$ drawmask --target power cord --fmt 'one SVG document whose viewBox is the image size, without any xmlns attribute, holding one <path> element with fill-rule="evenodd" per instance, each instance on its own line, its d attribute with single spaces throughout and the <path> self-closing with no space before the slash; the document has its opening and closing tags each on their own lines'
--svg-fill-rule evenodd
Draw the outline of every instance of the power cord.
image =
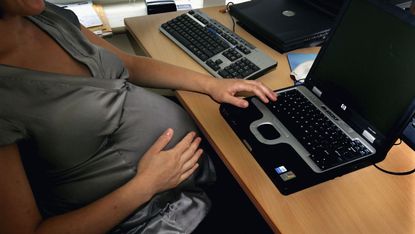
<svg viewBox="0 0 415 234">
<path fill-rule="evenodd" d="M 402 172 L 394 172 L 386 170 L 380 167 L 375 164 L 373 164 L 374 167 L 383 172 L 388 174 L 395 175 L 409 175 L 415 172 L 415 168 L 411 170 Z M 402 139 L 399 139 L 399 142 L 393 144 L 395 145 L 399 145 L 403 142 Z"/>
<path fill-rule="evenodd" d="M 375 164 L 373 164 L 375 168 L 376 168 L 381 171 L 388 174 L 401 176 L 405 175 L 409 175 L 415 172 L 415 168 L 411 170 L 402 172 L 395 172 L 386 170 L 380 167 Z"/>
<path fill-rule="evenodd" d="M 399 139 L 399 142 L 393 144 L 396 146 L 396 145 L 400 145 L 402 143 L 402 139 Z"/>
</svg>

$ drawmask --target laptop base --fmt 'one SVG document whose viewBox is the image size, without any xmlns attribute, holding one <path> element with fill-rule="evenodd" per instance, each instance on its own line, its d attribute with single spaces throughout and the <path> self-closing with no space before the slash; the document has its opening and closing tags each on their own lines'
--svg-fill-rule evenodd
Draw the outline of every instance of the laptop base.
<svg viewBox="0 0 415 234">
<path fill-rule="evenodd" d="M 251 123 L 261 118 L 261 113 L 252 102 L 252 98 L 246 98 L 250 103 L 249 107 L 243 109 L 227 104 L 221 104 L 220 109 L 221 114 L 225 119 L 239 138 L 245 145 L 255 159 L 274 184 L 283 195 L 288 195 L 304 189 L 335 178 L 359 169 L 374 164 L 369 160 L 362 160 L 362 162 L 356 162 L 347 166 L 343 166 L 324 173 L 316 173 L 308 166 L 297 152 L 288 144 L 283 143 L 274 145 L 266 145 L 258 141 L 249 129 Z M 245 118 L 239 118 L 242 114 Z"/>
<path fill-rule="evenodd" d="M 334 22 L 333 18 L 307 4 L 302 1 L 294 0 L 259 0 L 257 1 L 251 1 L 233 5 L 230 6 L 230 14 L 237 19 L 238 24 L 247 31 L 272 48 L 282 53 L 299 48 L 314 46 L 320 45 L 326 38 Z"/>
</svg>

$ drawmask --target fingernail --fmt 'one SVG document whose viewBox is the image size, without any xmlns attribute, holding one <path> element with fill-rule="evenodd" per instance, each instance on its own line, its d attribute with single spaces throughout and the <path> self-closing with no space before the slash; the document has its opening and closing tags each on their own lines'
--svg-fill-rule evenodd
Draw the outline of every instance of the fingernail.
<svg viewBox="0 0 415 234">
<path fill-rule="evenodd" d="M 172 130 L 173 129 L 169 128 L 165 131 L 166 136 L 171 136 L 172 134 Z"/>
</svg>

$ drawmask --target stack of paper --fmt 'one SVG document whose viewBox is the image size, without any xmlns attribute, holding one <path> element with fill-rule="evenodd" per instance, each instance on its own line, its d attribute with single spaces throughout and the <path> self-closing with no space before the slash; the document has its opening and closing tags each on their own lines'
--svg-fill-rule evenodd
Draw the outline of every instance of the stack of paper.
<svg viewBox="0 0 415 234">
<path fill-rule="evenodd" d="M 94 9 L 92 5 L 92 1 L 87 1 L 83 2 L 75 3 L 70 4 L 60 5 L 72 11 L 78 16 L 80 23 L 84 26 L 88 28 L 90 27 L 101 26 L 103 23 Z"/>
</svg>

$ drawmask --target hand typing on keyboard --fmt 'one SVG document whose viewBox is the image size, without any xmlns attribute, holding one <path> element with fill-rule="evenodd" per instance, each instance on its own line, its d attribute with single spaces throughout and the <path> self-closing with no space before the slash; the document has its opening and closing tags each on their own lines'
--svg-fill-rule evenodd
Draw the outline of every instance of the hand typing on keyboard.
<svg viewBox="0 0 415 234">
<path fill-rule="evenodd" d="M 254 80 L 222 79 L 214 79 L 212 85 L 207 85 L 208 93 L 214 100 L 220 103 L 228 103 L 239 107 L 244 108 L 248 107 L 248 102 L 245 100 L 236 96 L 240 92 L 248 92 L 253 94 L 260 98 L 263 102 L 268 103 L 270 100 L 275 102 L 277 98 L 275 93 L 270 89 L 259 81 Z"/>
<path fill-rule="evenodd" d="M 271 58 L 217 21 L 197 10 L 192 10 L 177 17 L 165 23 L 160 26 L 160 31 L 170 39 L 185 52 L 214 76 L 222 79 L 204 79 L 208 76 L 195 75 L 194 77 L 180 75 L 184 80 L 188 79 L 185 85 L 180 85 L 180 89 L 195 91 L 208 94 L 216 101 L 220 103 L 228 103 L 243 108 L 248 106 L 248 102 L 236 96 L 241 92 L 247 92 L 257 96 L 264 102 L 268 104 L 269 100 L 275 101 L 276 97 L 275 93 L 259 81 L 247 80 L 257 78 L 277 65 L 276 61 Z"/>
</svg>

